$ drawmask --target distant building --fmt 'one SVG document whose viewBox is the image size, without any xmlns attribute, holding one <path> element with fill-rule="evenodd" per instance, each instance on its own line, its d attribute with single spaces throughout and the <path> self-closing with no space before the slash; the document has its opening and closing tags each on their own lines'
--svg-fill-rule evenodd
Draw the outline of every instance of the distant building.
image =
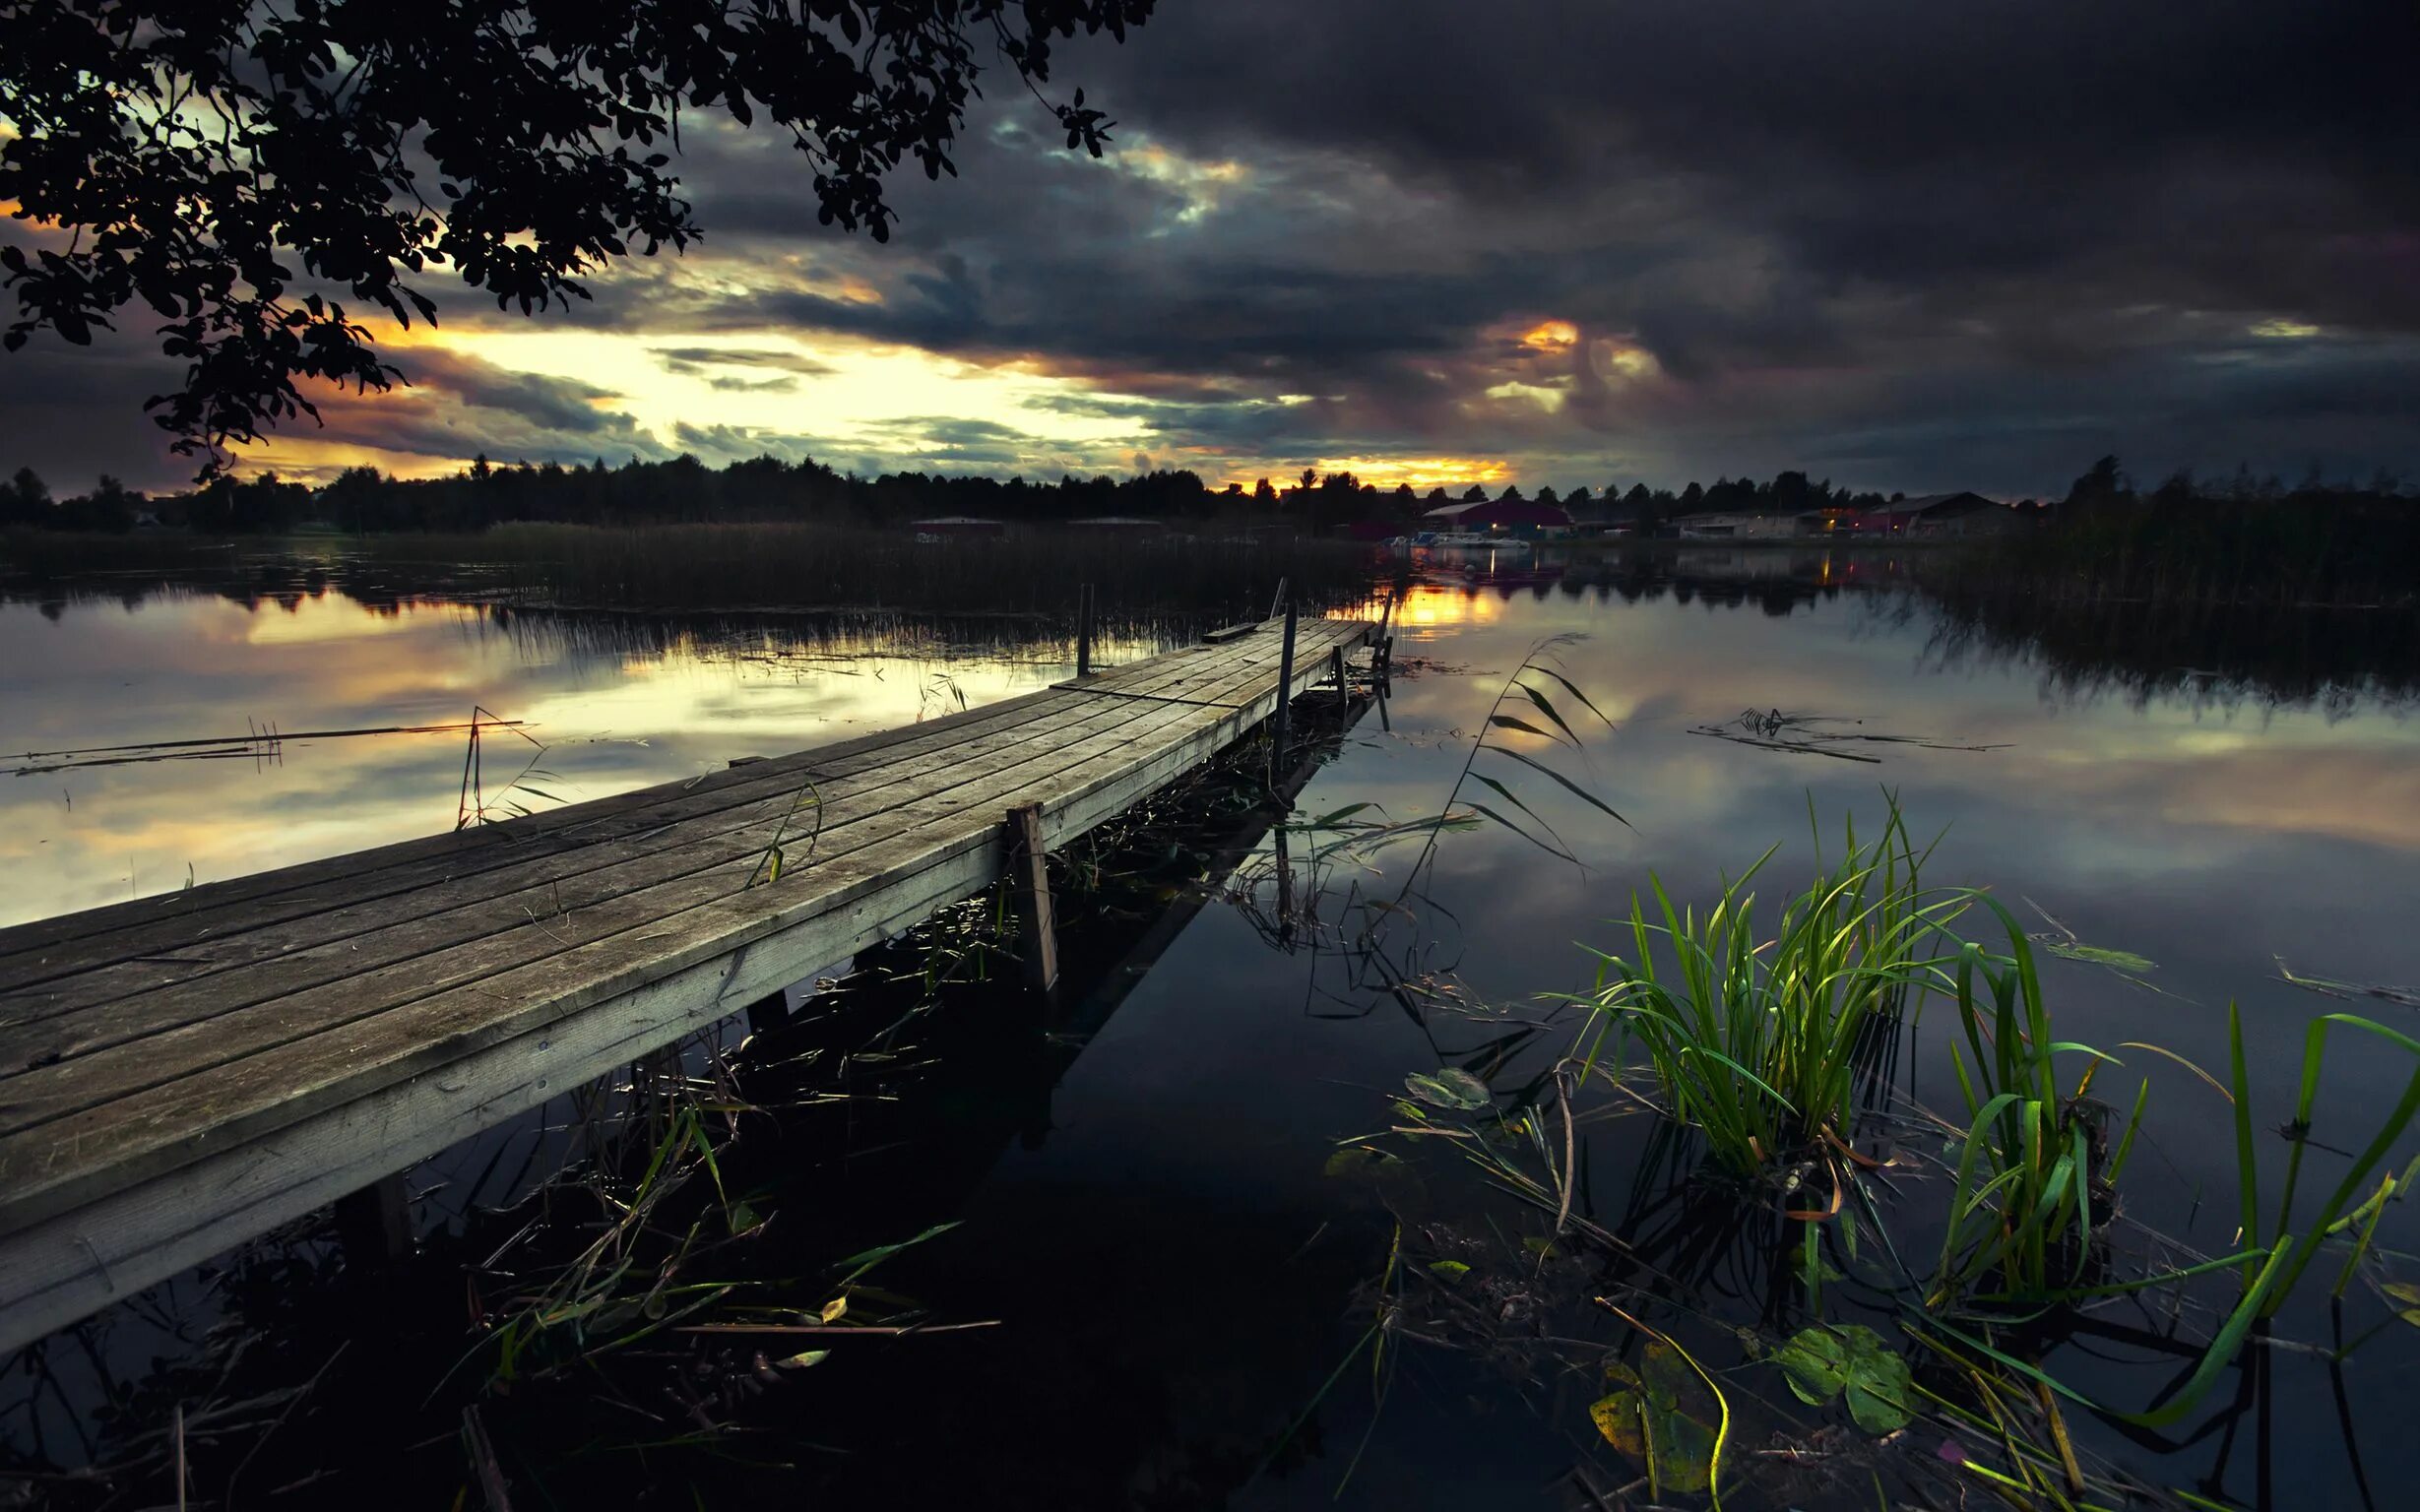
<svg viewBox="0 0 2420 1512">
<path fill-rule="evenodd" d="M 1667 523 L 1684 539 L 1717 539 L 1783 538 L 1807 533 L 1807 526 L 1800 516 L 1720 512 L 1683 516 Z"/>
<path fill-rule="evenodd" d="M 1907 498 L 1861 512 L 1851 520 L 1842 519 L 1839 529 L 1877 536 L 1957 536 L 1990 534 L 2012 528 L 2019 522 L 2015 510 L 1969 490 Z"/>
<path fill-rule="evenodd" d="M 1167 523 L 1163 520 L 1145 517 L 1117 516 L 1076 518 L 1066 523 L 1072 527 L 1115 531 L 1164 531 Z"/>
<path fill-rule="evenodd" d="M 1549 532 L 1567 532 L 1571 527 L 1571 515 L 1559 505 L 1543 504 L 1527 499 L 1461 501 L 1426 511 L 1421 519 L 1429 531 L 1462 533 L 1498 533 L 1533 536 Z"/>
<path fill-rule="evenodd" d="M 1005 523 L 995 519 L 960 516 L 944 516 L 913 521 L 912 527 L 919 541 L 935 541 L 966 537 L 999 536 L 1006 533 Z"/>
</svg>

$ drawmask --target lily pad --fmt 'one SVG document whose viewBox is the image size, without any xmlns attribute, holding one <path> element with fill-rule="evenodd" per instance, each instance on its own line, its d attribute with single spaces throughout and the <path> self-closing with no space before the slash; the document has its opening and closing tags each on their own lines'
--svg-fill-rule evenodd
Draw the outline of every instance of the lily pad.
<svg viewBox="0 0 2420 1512">
<path fill-rule="evenodd" d="M 1401 1159 L 1388 1152 L 1365 1146 L 1356 1145 L 1337 1150 L 1325 1163 L 1324 1172 L 1331 1177 L 1364 1178 L 1378 1178 L 1389 1174 L 1391 1169 L 1406 1165 Z"/>
<path fill-rule="evenodd" d="M 1405 1084 L 1413 1097 L 1432 1105 L 1462 1111 L 1473 1111 L 1489 1106 L 1493 1097 L 1485 1083 L 1465 1070 L 1448 1067 L 1432 1074 L 1412 1073 L 1405 1078 Z"/>
<path fill-rule="evenodd" d="M 1912 1379 L 1905 1361 L 1870 1327 L 1851 1325 L 1814 1325 L 1790 1339 L 1772 1357 L 1783 1369 L 1790 1388 L 1804 1403 L 1820 1407 L 1844 1395 L 1852 1418 L 1866 1431 L 1881 1436 L 1905 1426 L 1912 1415 L 1906 1403 Z"/>
<path fill-rule="evenodd" d="M 1624 1453 L 1647 1467 L 1662 1491 L 1703 1492 L 1711 1483 L 1717 1431 L 1707 1421 L 1681 1407 L 1682 1394 L 1693 1384 L 1694 1376 L 1672 1349 L 1659 1341 L 1648 1344 L 1640 1371 L 1617 1361 L 1607 1366 L 1608 1384 L 1617 1388 L 1590 1406 L 1590 1416 L 1602 1436 Z"/>
</svg>

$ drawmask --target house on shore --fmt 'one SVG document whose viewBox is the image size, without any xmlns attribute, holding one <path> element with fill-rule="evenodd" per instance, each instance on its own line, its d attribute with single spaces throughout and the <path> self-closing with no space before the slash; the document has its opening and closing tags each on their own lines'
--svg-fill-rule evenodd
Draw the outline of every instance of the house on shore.
<svg viewBox="0 0 2420 1512">
<path fill-rule="evenodd" d="M 1160 519 L 1131 516 L 1102 516 L 1072 519 L 1067 522 L 1068 527 L 1118 533 L 1156 533 L 1165 531 L 1168 522 Z"/>
<path fill-rule="evenodd" d="M 2015 528 L 2020 522 L 2018 513 L 2008 506 L 1968 490 L 1906 498 L 1840 520 L 1836 529 L 1866 536 L 1960 536 L 1996 534 Z"/>
<path fill-rule="evenodd" d="M 1785 538 L 1813 533 L 1804 516 L 1795 515 L 1725 512 L 1708 512 L 1679 517 L 1668 522 L 1668 527 L 1684 540 L 1723 539 L 1762 539 Z"/>
<path fill-rule="evenodd" d="M 1569 513 L 1560 506 L 1523 499 L 1494 499 L 1459 502 L 1425 511 L 1421 521 L 1425 530 L 1441 533 L 1497 534 L 1529 537 L 1569 532 L 1572 522 Z"/>
</svg>

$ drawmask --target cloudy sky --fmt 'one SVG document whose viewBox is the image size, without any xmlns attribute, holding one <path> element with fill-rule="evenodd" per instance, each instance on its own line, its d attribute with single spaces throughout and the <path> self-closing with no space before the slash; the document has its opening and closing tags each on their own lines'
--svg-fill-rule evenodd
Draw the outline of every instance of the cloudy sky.
<svg viewBox="0 0 2420 1512">
<path fill-rule="evenodd" d="M 2104 451 L 2148 480 L 2172 471 L 2420 474 L 2420 13 L 2405 0 L 2131 5 L 2060 0 L 1169 0 L 1130 43 L 1065 47 L 1054 78 L 1119 122 L 1105 160 L 1067 154 L 1041 105 L 996 73 L 960 145 L 958 180 L 895 182 L 901 224 L 888 246 L 819 227 L 801 160 L 772 134 L 687 131 L 682 172 L 707 240 L 596 281 L 596 302 L 529 321 L 434 284 L 446 324 L 390 345 L 414 389 L 328 404 L 326 426 L 288 428 L 246 461 L 307 475 L 365 461 L 409 475 L 452 471 L 478 451 L 499 459 L 809 456 L 860 472 L 902 468 L 1039 476 L 1188 466 L 1215 482 L 1346 467 L 1382 483 L 1667 484 L 1793 467 L 1863 487 L 2054 493 Z M 136 310 L 124 339 L 80 351 L 47 340 L 0 361 L 0 469 L 30 463 L 64 491 L 106 470 L 153 488 L 186 476 L 138 409 L 170 378 Z"/>
</svg>

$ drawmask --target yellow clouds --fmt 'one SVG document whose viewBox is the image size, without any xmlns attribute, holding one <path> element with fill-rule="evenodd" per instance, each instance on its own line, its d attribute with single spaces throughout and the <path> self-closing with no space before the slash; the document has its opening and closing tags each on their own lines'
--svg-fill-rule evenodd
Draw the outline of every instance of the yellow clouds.
<svg viewBox="0 0 2420 1512">
<path fill-rule="evenodd" d="M 1205 160 L 1185 158 L 1155 143 L 1145 142 L 1130 147 L 1107 159 L 1122 172 L 1173 192 L 1182 201 L 1173 220 L 1179 224 L 1193 224 L 1215 211 L 1248 178 L 1243 164 L 1231 159 Z M 1165 234 L 1169 227 L 1163 226 L 1154 234 Z"/>
<path fill-rule="evenodd" d="M 1402 458 L 1351 456 L 1319 459 L 1315 467 L 1321 473 L 1350 472 L 1363 482 L 1389 490 L 1406 483 L 1418 491 L 1448 486 L 1458 488 L 1474 483 L 1495 483 L 1508 480 L 1513 472 L 1505 460 L 1450 457 Z"/>
<path fill-rule="evenodd" d="M 1542 322 L 1524 333 L 1520 338 L 1521 345 L 1538 351 L 1565 351 L 1576 346 L 1579 339 L 1578 329 L 1571 322 L 1556 319 Z"/>
<path fill-rule="evenodd" d="M 1534 385 L 1517 381 L 1508 381 L 1494 386 L 1484 391 L 1486 398 L 1500 400 L 1524 400 L 1550 413 L 1560 410 L 1567 397 L 1560 389 Z"/>
</svg>

